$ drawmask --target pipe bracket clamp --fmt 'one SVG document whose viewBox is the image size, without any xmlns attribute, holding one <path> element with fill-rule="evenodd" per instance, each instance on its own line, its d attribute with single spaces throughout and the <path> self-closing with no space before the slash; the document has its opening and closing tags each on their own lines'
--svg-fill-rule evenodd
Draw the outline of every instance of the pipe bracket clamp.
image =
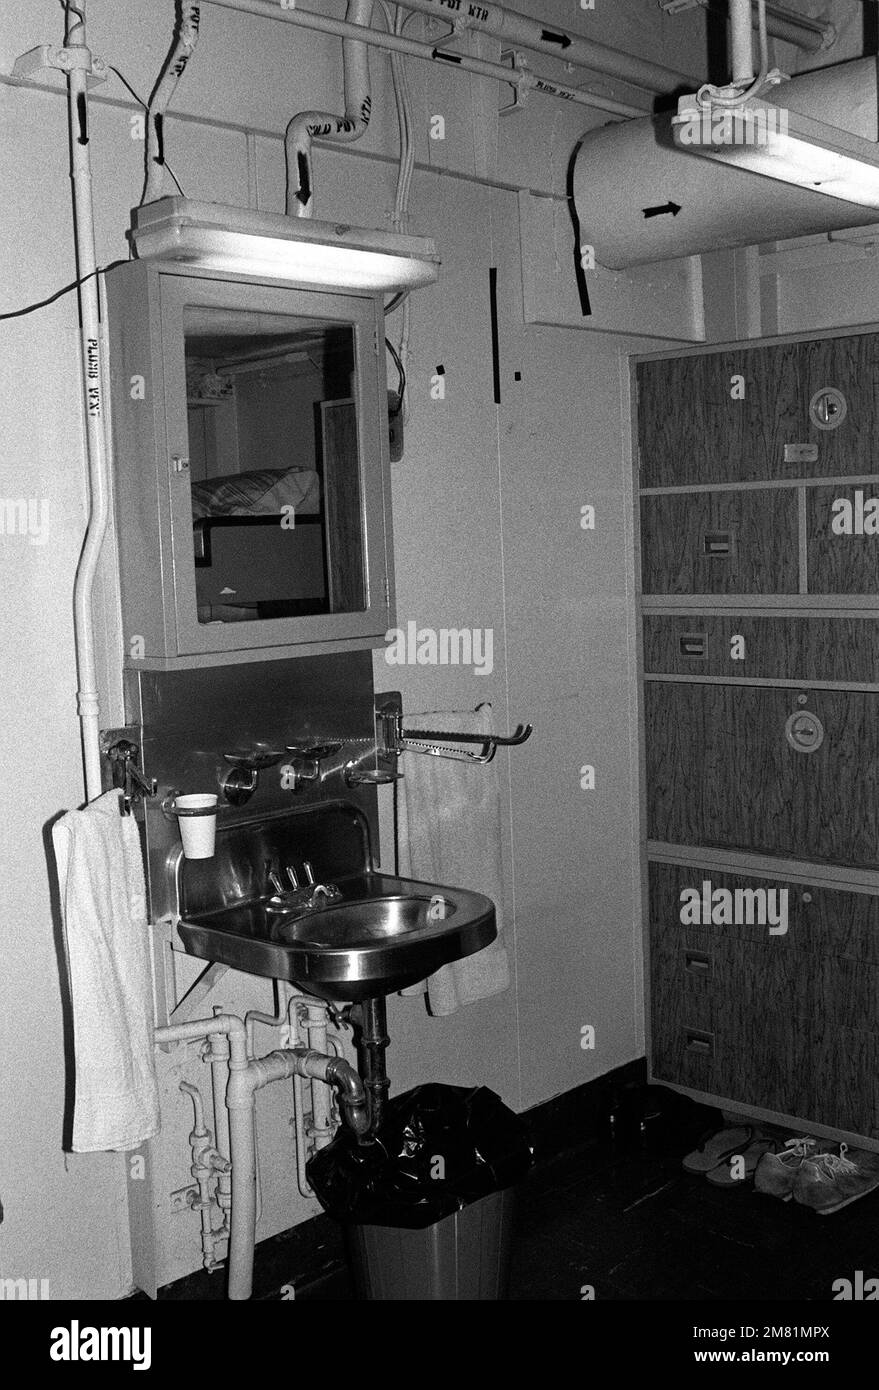
<svg viewBox="0 0 879 1390">
<path fill-rule="evenodd" d="M 31 80 L 38 74 L 53 70 L 69 73 L 76 70 L 86 71 L 88 84 L 93 85 L 105 81 L 109 70 L 105 60 L 92 54 L 88 48 L 80 45 L 72 45 L 68 47 L 45 44 L 36 47 L 19 56 L 14 63 L 11 74 L 12 78 L 20 81 Z"/>
</svg>

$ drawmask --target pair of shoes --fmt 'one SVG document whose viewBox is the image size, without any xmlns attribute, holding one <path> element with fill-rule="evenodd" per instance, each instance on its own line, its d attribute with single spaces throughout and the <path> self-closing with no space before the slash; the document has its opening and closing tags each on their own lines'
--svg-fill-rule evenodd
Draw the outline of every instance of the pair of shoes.
<svg viewBox="0 0 879 1390">
<path fill-rule="evenodd" d="M 810 1136 L 797 1136 L 788 1140 L 780 1151 L 768 1152 L 761 1158 L 755 1174 L 755 1190 L 789 1202 L 794 1194 L 794 1186 L 804 1162 L 818 1155 L 818 1141 Z"/>
<path fill-rule="evenodd" d="M 858 1151 L 856 1160 L 848 1157 L 850 1150 L 847 1144 L 819 1146 L 818 1141 L 810 1136 L 800 1136 L 788 1140 L 780 1152 L 766 1154 L 761 1158 L 755 1174 L 755 1189 L 784 1201 L 795 1200 L 823 1215 L 837 1211 L 879 1187 L 879 1155 Z"/>
<path fill-rule="evenodd" d="M 747 1148 L 755 1137 L 754 1127 L 744 1125 L 716 1131 L 709 1131 L 701 1137 L 699 1147 L 686 1155 L 682 1161 L 683 1168 L 689 1172 L 707 1174 Z"/>
<path fill-rule="evenodd" d="M 857 1159 L 848 1158 L 850 1151 L 848 1144 L 840 1143 L 838 1153 L 826 1152 L 817 1156 L 804 1159 L 795 1179 L 793 1193 L 796 1200 L 823 1215 L 830 1214 L 841 1209 L 879 1187 L 879 1156 L 856 1150 Z"/>
<path fill-rule="evenodd" d="M 748 1145 L 729 1157 L 722 1163 L 706 1174 L 708 1182 L 718 1187 L 727 1188 L 743 1188 L 748 1180 L 754 1178 L 762 1159 L 775 1147 L 775 1140 L 761 1135 L 758 1130 L 755 1136 Z"/>
</svg>

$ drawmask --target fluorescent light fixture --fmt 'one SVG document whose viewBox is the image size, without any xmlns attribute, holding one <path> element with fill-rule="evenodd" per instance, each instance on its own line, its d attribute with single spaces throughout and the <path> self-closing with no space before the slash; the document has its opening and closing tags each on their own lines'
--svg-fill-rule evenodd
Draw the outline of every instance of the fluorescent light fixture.
<svg viewBox="0 0 879 1390">
<path fill-rule="evenodd" d="M 675 144 L 691 153 L 849 203 L 879 209 L 879 144 L 768 102 L 753 100 L 734 110 L 714 103 L 701 107 L 693 95 L 680 98 L 672 126 Z"/>
<path fill-rule="evenodd" d="M 414 288 L 436 282 L 440 262 L 434 242 L 430 239 L 254 211 L 170 196 L 133 210 L 129 238 L 139 259 L 161 259 L 219 271 L 285 281 L 299 285 L 377 293 Z"/>
</svg>

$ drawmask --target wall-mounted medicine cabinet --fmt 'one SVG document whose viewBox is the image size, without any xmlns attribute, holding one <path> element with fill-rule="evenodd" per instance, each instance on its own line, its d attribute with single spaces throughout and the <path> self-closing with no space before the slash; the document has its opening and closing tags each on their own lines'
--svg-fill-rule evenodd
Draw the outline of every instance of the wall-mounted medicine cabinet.
<svg viewBox="0 0 879 1390">
<path fill-rule="evenodd" d="M 380 645 L 393 622 L 390 502 L 382 298 L 302 289 L 158 263 L 132 262 L 108 272 L 115 496 L 126 665 L 151 669 L 173 669 Z"/>
</svg>

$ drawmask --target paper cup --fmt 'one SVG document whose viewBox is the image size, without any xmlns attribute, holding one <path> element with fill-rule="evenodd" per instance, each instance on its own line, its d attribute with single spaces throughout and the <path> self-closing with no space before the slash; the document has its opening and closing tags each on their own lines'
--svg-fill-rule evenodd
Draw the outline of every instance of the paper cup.
<svg viewBox="0 0 879 1390">
<path fill-rule="evenodd" d="M 178 819 L 184 855 L 188 859 L 204 859 L 212 857 L 215 851 L 216 819 L 218 794 L 189 794 L 176 796 L 172 807 Z"/>
</svg>

